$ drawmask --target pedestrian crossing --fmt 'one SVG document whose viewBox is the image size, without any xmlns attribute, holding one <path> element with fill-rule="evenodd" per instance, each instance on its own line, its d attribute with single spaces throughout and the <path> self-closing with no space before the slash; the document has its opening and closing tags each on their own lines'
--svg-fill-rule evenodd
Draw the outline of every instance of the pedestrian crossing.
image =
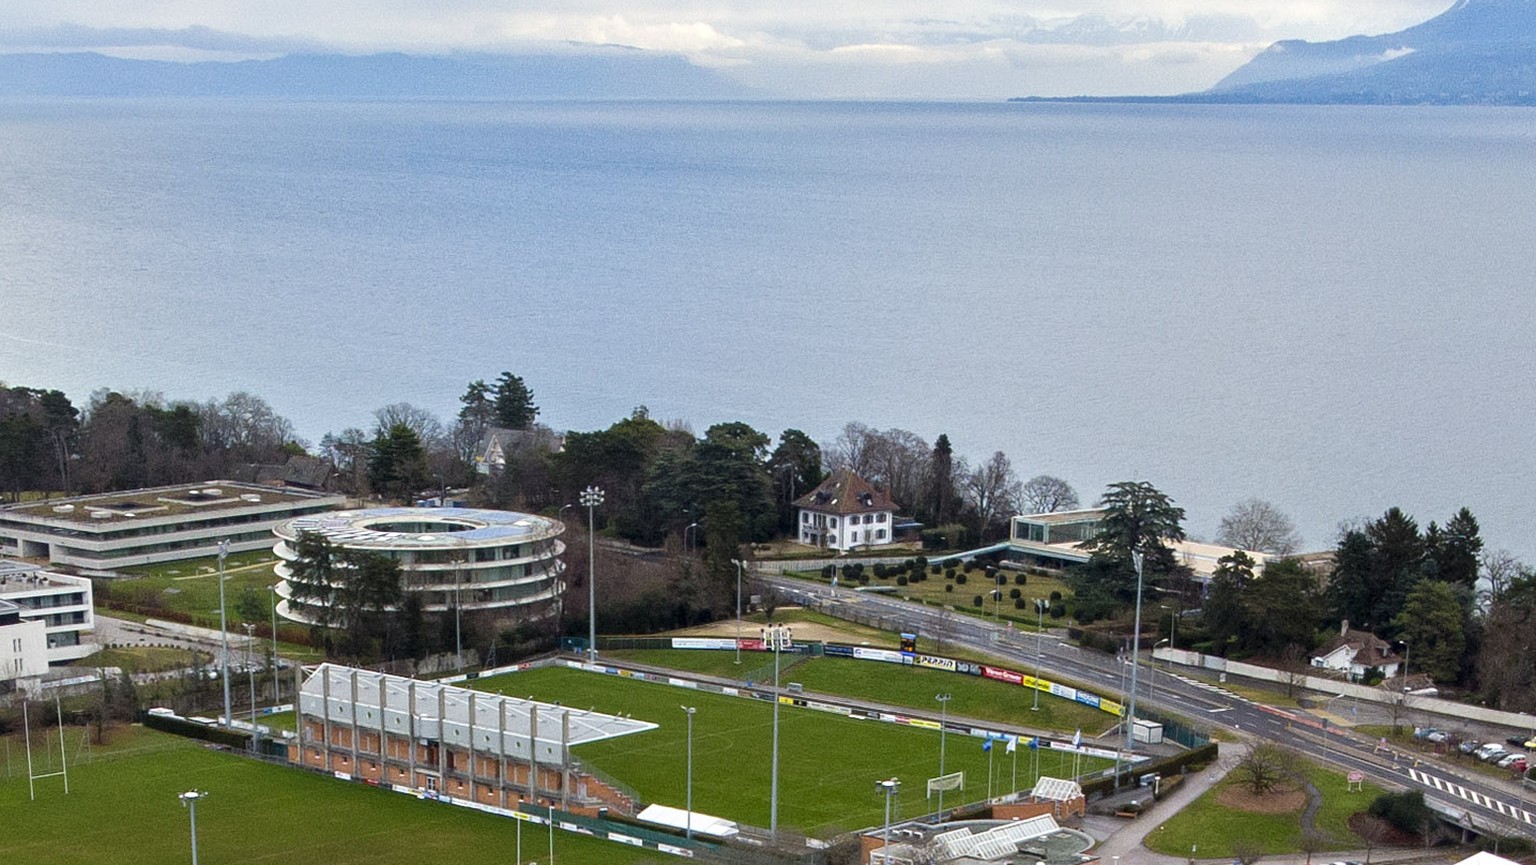
<svg viewBox="0 0 1536 865">
<path fill-rule="evenodd" d="M 1410 778 L 1419 783 L 1464 800 L 1494 811 L 1503 816 L 1531 826 L 1536 826 L 1536 814 L 1524 809 L 1493 798 L 1450 780 L 1444 779 L 1410 767 L 1407 771 Z"/>
</svg>

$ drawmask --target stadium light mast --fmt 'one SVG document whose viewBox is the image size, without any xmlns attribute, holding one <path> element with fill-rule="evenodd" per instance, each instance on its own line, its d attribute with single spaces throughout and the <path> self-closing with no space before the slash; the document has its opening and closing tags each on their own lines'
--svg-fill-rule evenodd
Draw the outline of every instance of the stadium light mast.
<svg viewBox="0 0 1536 865">
<path fill-rule="evenodd" d="M 952 698 L 952 694 L 947 692 L 935 695 L 935 700 L 939 702 L 941 706 L 940 744 L 940 787 L 938 791 L 938 809 L 939 819 L 942 821 L 945 766 L 945 740 L 947 724 L 947 704 Z"/>
<path fill-rule="evenodd" d="M 901 786 L 898 778 L 891 778 L 877 782 L 877 788 L 886 796 L 882 851 L 882 862 L 890 863 L 890 854 L 889 849 L 891 820 L 892 800 Z"/>
<path fill-rule="evenodd" d="M 1043 651 L 1042 647 L 1043 627 L 1043 614 L 1046 603 L 1043 598 L 1036 598 L 1035 603 L 1037 611 L 1037 637 L 1035 673 L 1035 684 L 1032 711 L 1038 711 L 1040 687 L 1039 683 L 1041 662 Z"/>
<path fill-rule="evenodd" d="M 595 664 L 597 657 L 595 634 L 595 507 L 602 504 L 604 499 L 604 491 L 600 488 L 589 485 L 580 495 L 580 502 L 589 510 L 589 642 L 588 651 L 589 663 Z"/>
<path fill-rule="evenodd" d="M 686 803 L 685 836 L 688 840 L 692 840 L 692 821 L 693 811 L 692 807 L 693 795 L 693 724 L 696 707 L 680 706 L 687 716 L 687 747 L 686 770 Z"/>
<path fill-rule="evenodd" d="M 744 566 L 744 561 L 738 559 L 732 560 L 737 572 L 736 601 L 735 665 L 740 665 L 741 657 L 742 597 L 742 573 Z"/>
<path fill-rule="evenodd" d="M 1144 554 L 1140 551 L 1131 551 L 1137 577 L 1135 614 L 1134 618 L 1128 714 L 1126 721 L 1125 748 L 1127 752 L 1134 752 L 1134 725 L 1135 721 L 1139 659 L 1139 643 L 1142 605 Z M 1116 783 L 1117 789 L 1119 781 L 1117 777 Z"/>
<path fill-rule="evenodd" d="M 207 793 L 195 789 L 178 795 L 183 805 L 189 812 L 192 859 L 192 865 L 198 865 L 198 850 L 196 820 L 196 805 L 199 800 L 207 797 Z"/>
<path fill-rule="evenodd" d="M 247 667 L 250 693 L 250 712 L 252 731 L 251 749 L 253 753 L 259 753 L 259 729 L 257 725 L 256 702 L 256 691 L 254 681 L 254 666 L 251 659 L 251 648 L 254 642 L 254 624 L 248 623 L 242 623 L 247 635 L 247 640 L 245 648 L 245 663 Z"/>
<path fill-rule="evenodd" d="M 788 627 L 782 624 L 769 626 L 767 633 L 772 642 L 774 657 L 773 710 L 770 804 L 770 836 L 773 843 L 777 843 L 778 803 L 779 733 L 780 699 L 779 693 L 780 677 L 780 650 L 784 641 L 791 636 Z"/>
<path fill-rule="evenodd" d="M 225 561 L 228 554 L 229 540 L 224 538 L 218 542 L 217 553 L 219 592 L 219 610 L 221 641 L 221 673 L 223 697 L 223 712 L 222 724 L 227 728 L 232 726 L 228 657 L 229 651 L 226 611 L 225 590 L 226 569 Z"/>
</svg>

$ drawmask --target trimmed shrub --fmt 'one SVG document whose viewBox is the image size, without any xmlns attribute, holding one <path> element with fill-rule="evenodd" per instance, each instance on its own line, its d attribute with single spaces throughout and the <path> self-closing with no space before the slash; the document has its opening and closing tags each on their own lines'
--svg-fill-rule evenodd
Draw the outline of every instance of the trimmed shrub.
<svg viewBox="0 0 1536 865">
<path fill-rule="evenodd" d="M 968 559 L 963 562 L 963 571 L 968 574 L 975 570 L 977 566 L 974 560 Z"/>
<path fill-rule="evenodd" d="M 1021 610 L 1025 608 L 1026 604 L 1026 600 L 1021 597 L 1016 597 L 1014 601 L 1014 605 L 1015 609 Z"/>
<path fill-rule="evenodd" d="M 1008 584 L 1008 579 L 1006 575 L 998 574 L 993 574 L 996 584 L 1000 586 L 1004 586 Z"/>
<path fill-rule="evenodd" d="M 908 577 L 905 575 L 899 575 L 896 579 L 896 584 L 899 586 L 904 586 L 908 585 L 909 581 Z"/>
<path fill-rule="evenodd" d="M 1065 605 L 1058 602 L 1052 605 L 1048 613 L 1053 619 L 1060 619 L 1066 615 L 1066 610 Z"/>
<path fill-rule="evenodd" d="M 1017 600 L 1022 599 L 1022 591 L 1018 588 L 1013 588 L 1009 590 L 1009 597 Z"/>
<path fill-rule="evenodd" d="M 945 586 L 945 592 L 952 592 L 954 588 L 954 584 L 947 583 Z"/>
<path fill-rule="evenodd" d="M 1061 592 L 1058 590 L 1054 590 L 1049 593 L 1049 600 L 1053 602 L 1057 602 L 1061 601 L 1063 597 Z"/>
<path fill-rule="evenodd" d="M 952 568 L 948 574 L 949 578 L 954 580 L 957 583 L 962 585 L 966 583 L 967 579 L 966 575 L 962 573 L 962 574 L 955 575 Z"/>
<path fill-rule="evenodd" d="M 977 595 L 973 598 L 971 606 L 979 608 L 984 606 L 984 600 L 981 595 Z"/>
<path fill-rule="evenodd" d="M 1014 583 L 1019 586 L 1023 586 L 1027 584 L 1027 575 L 1021 572 L 1016 574 L 1014 578 Z"/>
<path fill-rule="evenodd" d="M 938 563 L 933 563 L 929 568 L 930 572 L 934 574 L 940 574 L 942 566 Z"/>
</svg>

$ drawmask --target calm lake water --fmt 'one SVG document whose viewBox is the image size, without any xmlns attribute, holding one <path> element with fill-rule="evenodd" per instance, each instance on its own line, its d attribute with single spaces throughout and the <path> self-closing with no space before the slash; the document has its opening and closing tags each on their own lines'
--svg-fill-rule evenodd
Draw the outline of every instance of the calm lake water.
<svg viewBox="0 0 1536 865">
<path fill-rule="evenodd" d="M 79 403 L 101 385 L 200 400 L 245 388 L 265 397 L 309 438 L 368 421 L 374 407 L 405 400 L 451 415 L 467 381 L 512 369 L 527 378 L 551 425 L 595 429 L 645 403 L 656 417 L 707 425 L 738 418 L 772 433 L 795 426 L 828 443 L 847 420 L 949 436 L 972 459 L 1004 449 L 1021 475 L 1058 473 L 1090 498 L 1112 480 L 1148 478 L 1188 508 L 1191 533 L 1209 535 L 1233 501 L 1258 494 L 1295 516 L 1310 548 L 1330 546 L 1336 522 L 1400 505 L 1426 523 L 1469 505 L 1492 545 L 1536 557 L 1532 440 L 1536 422 L 1536 114 L 1521 110 L 1358 108 L 878 104 L 399 104 L 153 102 L 0 103 L 0 381 L 66 389 Z"/>
</svg>

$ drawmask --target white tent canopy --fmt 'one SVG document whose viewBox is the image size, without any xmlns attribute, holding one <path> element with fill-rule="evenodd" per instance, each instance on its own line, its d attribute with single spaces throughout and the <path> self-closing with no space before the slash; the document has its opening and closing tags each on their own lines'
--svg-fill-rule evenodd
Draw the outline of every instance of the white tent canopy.
<svg viewBox="0 0 1536 865">
<path fill-rule="evenodd" d="M 657 804 L 653 804 L 648 806 L 637 815 L 638 820 L 679 830 L 687 830 L 688 822 L 688 811 Z M 700 813 L 695 811 L 692 816 L 692 830 L 694 834 L 720 838 L 732 837 L 739 834 L 738 823 L 726 819 Z"/>
</svg>

